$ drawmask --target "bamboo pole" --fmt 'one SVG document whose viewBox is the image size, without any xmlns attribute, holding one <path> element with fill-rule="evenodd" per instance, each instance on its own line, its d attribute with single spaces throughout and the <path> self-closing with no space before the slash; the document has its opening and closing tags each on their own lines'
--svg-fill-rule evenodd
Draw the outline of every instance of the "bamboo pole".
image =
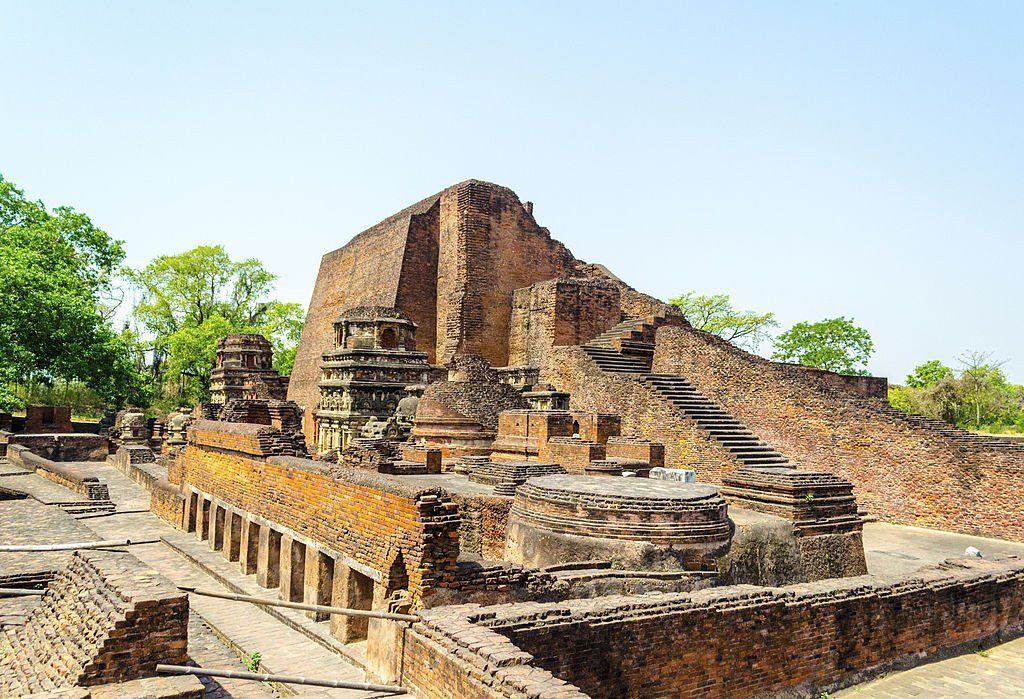
<svg viewBox="0 0 1024 699">
<path fill-rule="evenodd" d="M 395 694 L 407 694 L 406 690 L 399 686 L 308 678 L 303 676 L 291 676 L 222 669 L 201 668 L 188 666 L 157 664 L 155 669 L 159 673 L 181 675 L 186 675 L 220 677 L 255 681 L 349 689 L 371 692 L 385 692 Z"/>
<path fill-rule="evenodd" d="M 0 597 L 29 596 L 40 596 L 44 594 L 44 590 L 17 588 L 0 588 Z"/>
<path fill-rule="evenodd" d="M 159 539 L 133 541 L 128 539 L 111 540 L 76 543 L 36 545 L 0 545 L 0 552 L 44 552 L 91 549 L 159 543 Z"/>
<path fill-rule="evenodd" d="M 272 600 L 253 596 L 213 591 L 200 590 L 190 587 L 179 586 L 177 589 L 199 595 L 235 601 L 247 602 L 259 605 L 283 607 L 324 613 L 387 619 L 399 621 L 415 622 L 420 620 L 417 615 L 385 612 L 372 610 L 363 610 L 294 602 L 281 600 Z"/>
</svg>

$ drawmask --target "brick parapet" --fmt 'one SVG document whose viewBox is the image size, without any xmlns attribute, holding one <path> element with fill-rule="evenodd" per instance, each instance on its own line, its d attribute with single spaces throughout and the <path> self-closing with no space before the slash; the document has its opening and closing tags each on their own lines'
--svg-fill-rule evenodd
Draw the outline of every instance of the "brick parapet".
<svg viewBox="0 0 1024 699">
<path fill-rule="evenodd" d="M 860 506 L 873 515 L 892 522 L 1024 541 L 1024 520 L 1009 514 L 1024 511 L 1024 498 L 1018 485 L 1024 481 L 1024 452 L 1017 446 L 956 431 L 951 439 L 940 426 L 902 414 L 883 402 L 841 390 L 797 367 L 771 362 L 742 351 L 707 333 L 685 328 L 665 328 L 658 330 L 654 366 L 655 372 L 680 375 L 803 468 L 831 472 L 853 483 Z M 719 483 L 724 472 L 719 468 L 697 469 L 701 479 Z"/>
<path fill-rule="evenodd" d="M 277 456 L 261 459 L 243 451 L 233 452 L 224 448 L 225 439 L 207 439 L 215 448 L 193 441 L 184 452 L 182 475 L 183 488 L 191 487 L 240 510 L 264 518 L 380 573 L 385 588 L 394 562 L 400 556 L 407 569 L 409 591 L 417 601 L 436 587 L 450 585 L 455 581 L 459 523 L 458 508 L 443 489 L 418 487 L 402 483 L 402 478 L 389 478 L 373 472 L 293 457 Z"/>
<path fill-rule="evenodd" d="M 926 657 L 1000 635 L 1015 635 L 1024 630 L 1024 562 L 993 562 L 974 559 L 954 561 L 898 579 L 863 576 L 772 588 L 738 585 L 687 593 L 660 593 L 636 597 L 611 596 L 554 603 L 511 604 L 484 608 L 473 604 L 427 610 L 406 635 L 403 682 L 430 697 L 452 689 L 460 674 L 443 670 L 432 687 L 423 673 L 442 652 L 443 662 L 461 670 L 460 696 L 469 698 L 507 696 L 519 691 L 544 699 L 559 697 L 571 687 L 594 697 L 681 696 L 700 697 L 793 695 L 816 696 L 890 669 L 920 662 Z M 528 689 L 514 680 L 535 677 L 536 684 Z"/>
</svg>

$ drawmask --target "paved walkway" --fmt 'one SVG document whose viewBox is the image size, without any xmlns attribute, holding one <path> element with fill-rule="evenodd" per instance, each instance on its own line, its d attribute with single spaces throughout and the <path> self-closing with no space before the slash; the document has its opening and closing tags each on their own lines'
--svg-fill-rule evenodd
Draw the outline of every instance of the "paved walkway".
<svg viewBox="0 0 1024 699">
<path fill-rule="evenodd" d="M 1024 637 L 994 647 L 988 650 L 963 655 L 901 671 L 833 694 L 834 699 L 889 699 L 915 697 L 931 699 L 955 697 L 984 697 L 994 699 L 1020 699 L 1024 694 Z"/>
<path fill-rule="evenodd" d="M 198 666 L 244 669 L 238 658 L 259 651 L 261 671 L 265 672 L 366 683 L 365 672 L 339 653 L 331 651 L 257 607 L 237 602 L 191 595 L 190 606 L 197 617 L 190 627 L 190 653 Z M 196 558 L 205 557 L 205 565 L 219 567 L 218 573 L 228 576 L 235 586 L 250 590 L 255 587 L 254 576 L 244 576 L 235 564 L 229 564 L 219 553 L 210 551 L 207 544 L 170 526 L 148 511 L 149 493 L 106 463 L 77 464 L 108 485 L 111 500 L 117 505 L 118 513 L 103 516 L 85 515 L 76 519 L 101 539 L 152 539 L 163 537 L 182 549 L 190 549 Z M 211 575 L 186 560 L 166 542 L 131 546 L 131 553 L 178 585 L 221 591 L 233 591 Z M 208 683 L 208 696 L 258 698 L 275 696 L 268 686 L 234 679 Z M 353 690 L 316 688 L 291 685 L 279 689 L 306 697 L 334 697 L 350 699 L 391 696 Z M 10 478 L 20 481 L 43 480 L 38 475 Z M 49 486 L 33 482 L 27 490 L 37 488 L 49 490 Z M 314 624 L 299 613 L 293 613 L 297 621 Z M 260 589 L 261 596 L 274 597 L 274 591 Z M 19 490 L 29 483 L 19 482 Z M 327 638 L 327 622 L 322 622 Z"/>
</svg>

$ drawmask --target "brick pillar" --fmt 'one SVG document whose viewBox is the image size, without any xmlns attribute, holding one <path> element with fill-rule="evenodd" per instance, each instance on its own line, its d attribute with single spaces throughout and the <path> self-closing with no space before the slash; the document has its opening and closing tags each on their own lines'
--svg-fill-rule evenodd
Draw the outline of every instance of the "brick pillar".
<svg viewBox="0 0 1024 699">
<path fill-rule="evenodd" d="M 331 605 L 334 570 L 334 559 L 327 554 L 311 548 L 307 548 L 305 560 L 304 587 L 304 601 L 309 604 Z M 315 621 L 323 621 L 328 619 L 330 615 L 323 612 L 307 611 L 304 613 Z"/>
<path fill-rule="evenodd" d="M 239 566 L 242 573 L 246 575 L 255 573 L 257 569 L 257 564 L 259 547 L 260 525 L 254 522 L 248 517 L 243 517 L 240 536 L 241 540 L 239 559 Z"/>
<path fill-rule="evenodd" d="M 280 568 L 280 582 L 279 597 L 283 600 L 301 602 L 304 593 L 305 555 L 305 545 L 284 534 L 281 543 Z"/>
<path fill-rule="evenodd" d="M 352 569 L 337 559 L 335 565 L 331 606 L 368 610 L 372 608 L 374 580 Z M 365 640 L 367 636 L 368 619 L 364 617 L 355 617 L 338 614 L 332 614 L 330 621 L 331 634 L 343 643 L 349 643 Z"/>
<path fill-rule="evenodd" d="M 232 510 L 228 510 L 226 517 L 226 522 L 223 551 L 225 558 L 229 561 L 238 561 L 240 556 L 241 541 L 242 515 Z"/>
<path fill-rule="evenodd" d="M 198 525 L 196 529 L 197 538 L 203 540 L 209 538 L 211 510 L 211 502 L 207 497 L 200 496 L 198 514 L 199 518 Z"/>
<path fill-rule="evenodd" d="M 257 583 L 263 588 L 273 588 L 278 586 L 280 571 L 280 557 L 282 534 L 266 526 L 260 526 L 257 562 Z"/>
<path fill-rule="evenodd" d="M 211 526 L 208 541 L 211 550 L 219 550 L 223 547 L 226 515 L 226 509 L 222 506 L 214 504 L 211 508 Z"/>
<path fill-rule="evenodd" d="M 187 532 L 195 532 L 197 528 L 197 523 L 199 507 L 199 495 L 194 492 L 189 492 L 186 497 L 185 502 L 185 510 L 184 521 Z"/>
</svg>

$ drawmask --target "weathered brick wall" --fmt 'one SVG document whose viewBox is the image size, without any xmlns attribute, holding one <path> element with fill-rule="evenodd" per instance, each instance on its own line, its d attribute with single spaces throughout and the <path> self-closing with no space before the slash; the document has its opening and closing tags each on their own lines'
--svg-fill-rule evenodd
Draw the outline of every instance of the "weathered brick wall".
<svg viewBox="0 0 1024 699">
<path fill-rule="evenodd" d="M 740 350 L 707 333 L 683 328 L 664 328 L 658 331 L 654 371 L 681 375 L 801 467 L 832 472 L 853 483 L 859 504 L 876 516 L 893 522 L 1024 541 L 1024 495 L 1019 485 L 1024 482 L 1024 451 L 986 445 L 984 438 L 971 443 L 954 441 L 933 429 L 916 426 L 882 401 L 862 398 L 834 387 L 797 367 L 770 362 Z M 708 468 L 698 472 L 702 480 L 719 481 L 721 473 Z"/>
<path fill-rule="evenodd" d="M 90 434 L 38 434 L 26 433 L 10 435 L 8 439 L 9 443 L 23 445 L 38 454 L 54 461 L 101 461 L 107 456 L 109 449 L 109 443 L 106 437 Z"/>
<path fill-rule="evenodd" d="M 584 344 L 621 321 L 620 287 L 605 279 L 558 279 L 536 283 L 530 287 L 514 290 L 510 326 L 508 363 L 513 366 L 526 365 L 538 367 L 545 365 L 548 349 L 553 346 Z"/>
<path fill-rule="evenodd" d="M 508 333 L 513 291 L 537 282 L 564 276 L 575 267 L 576 260 L 565 246 L 552 238 L 547 230 L 539 226 L 512 190 L 485 182 L 467 181 L 446 190 L 441 194 L 441 208 L 437 292 L 437 360 L 444 363 L 457 353 L 481 354 L 495 366 L 508 365 Z"/>
<path fill-rule="evenodd" d="M 531 697 L 554 698 L 571 689 L 554 683 L 568 681 L 592 697 L 692 697 L 815 696 L 888 669 L 919 663 L 928 655 L 976 647 L 977 641 L 1024 631 L 1024 565 L 1018 561 L 999 563 L 972 559 L 920 571 L 913 576 L 895 581 L 865 576 L 771 589 L 740 585 L 694 592 L 633 597 L 610 596 L 596 599 L 482 609 L 473 605 L 427 610 L 407 634 L 403 682 L 423 696 L 495 697 L 528 690 Z M 438 668 L 435 687 L 428 678 L 431 668 Z"/>
<path fill-rule="evenodd" d="M 39 605 L 33 609 L 24 626 L 14 627 L 6 633 L 7 650 L 0 655 L 0 696 L 18 696 L 50 689 L 121 682 L 154 675 L 156 663 L 183 664 L 187 659 L 188 597 L 129 554 L 81 550 L 72 556 L 68 565 L 50 584 Z"/>
<path fill-rule="evenodd" d="M 150 492 L 150 510 L 160 518 L 179 528 L 183 526 L 185 506 L 184 498 L 176 486 L 180 484 L 180 474 L 177 482 L 173 484 L 166 478 L 161 476 L 166 467 L 159 463 L 149 446 L 120 446 L 118 451 L 108 459 L 121 472 Z M 170 459 L 175 465 L 177 471 L 177 459 Z"/>
<path fill-rule="evenodd" d="M 638 381 L 619 375 L 605 373 L 578 347 L 554 347 L 549 361 L 542 370 L 542 379 L 571 393 L 570 409 L 595 413 L 618 413 L 621 417 L 621 431 L 624 436 L 637 437 L 665 444 L 664 465 L 669 468 L 688 468 L 698 472 L 698 480 L 714 482 L 723 470 L 731 470 L 739 465 L 728 452 L 708 438 L 707 434 L 692 421 L 682 415 L 672 404 Z"/>
<path fill-rule="evenodd" d="M 191 429 L 183 459 L 182 482 L 246 512 L 257 515 L 319 543 L 381 573 L 386 588 L 392 563 L 401 555 L 407 570 L 410 591 L 415 600 L 435 586 L 455 583 L 459 520 L 456 506 L 441 489 L 416 488 L 370 472 L 293 457 L 260 457 L 244 450 L 251 445 L 228 433 L 210 439 L 208 430 Z M 238 450 L 230 446 L 234 438 L 240 442 Z"/>
<path fill-rule="evenodd" d="M 85 475 L 80 471 L 63 464 L 52 461 L 31 451 L 23 445 L 17 445 L 11 444 L 8 449 L 8 459 L 13 463 L 21 467 L 34 470 L 37 474 L 69 489 L 91 500 L 109 500 L 107 484 L 100 482 L 97 477 Z"/>
<path fill-rule="evenodd" d="M 322 353 L 332 347 L 333 321 L 346 309 L 358 306 L 395 306 L 399 291 L 410 226 L 414 217 L 427 214 L 436 204 L 440 195 L 434 195 L 397 213 L 356 236 L 343 247 L 323 256 L 307 313 L 288 390 L 288 398 L 304 407 L 304 433 L 312 435 L 312 411 L 319 399 L 320 366 Z M 413 308 L 406 312 L 420 326 L 433 323 L 435 318 L 415 315 L 421 309 Z"/>
</svg>

